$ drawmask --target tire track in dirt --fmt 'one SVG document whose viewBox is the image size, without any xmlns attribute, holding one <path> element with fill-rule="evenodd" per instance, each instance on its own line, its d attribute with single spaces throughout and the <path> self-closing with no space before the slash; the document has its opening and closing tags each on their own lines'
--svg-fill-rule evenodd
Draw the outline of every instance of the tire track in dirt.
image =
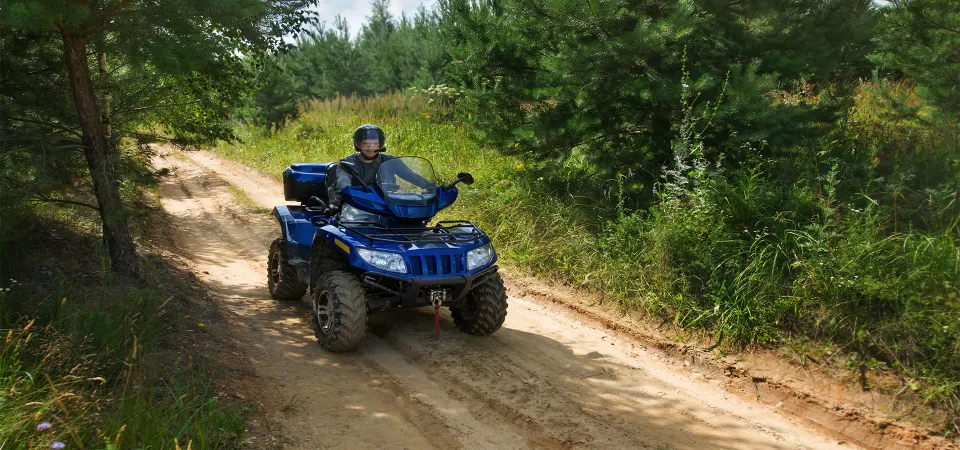
<svg viewBox="0 0 960 450">
<path fill-rule="evenodd" d="M 396 310 L 371 316 L 367 335 L 355 353 L 327 354 L 313 341 L 307 302 L 276 302 L 266 291 L 266 250 L 279 231 L 268 215 L 244 213 L 229 186 L 242 190 L 251 201 L 267 208 L 283 203 L 281 183 L 205 152 L 182 152 L 165 147 L 154 164 L 171 169 L 175 176 L 160 186 L 161 205 L 175 218 L 177 241 L 196 271 L 230 313 L 234 333 L 247 349 L 262 389 L 255 395 L 267 416 L 277 419 L 288 448 L 677 448 L 839 448 L 836 441 L 803 428 L 763 406 L 742 401 L 713 384 L 686 379 L 652 356 L 635 350 L 632 341 L 580 320 L 567 310 L 512 296 L 505 327 L 489 338 L 478 338 L 459 333 L 445 311 L 441 339 L 432 336 L 432 310 Z M 292 410 L 283 412 L 283 405 L 296 394 L 300 400 Z"/>
<path fill-rule="evenodd" d="M 252 217 L 245 223 L 238 223 L 229 212 L 237 203 L 226 184 L 206 170 L 177 154 L 167 152 L 154 161 L 157 167 L 171 169 L 175 178 L 160 185 L 161 204 L 174 217 L 178 243 L 193 266 L 233 318 L 234 332 L 246 347 L 262 384 L 266 385 L 261 399 L 269 409 L 298 397 L 297 408 L 275 421 L 283 425 L 282 442 L 293 448 L 333 447 L 338 448 L 521 448 L 524 440 L 521 436 L 475 421 L 438 387 L 428 390 L 430 394 L 406 391 L 404 381 L 422 386 L 431 381 L 413 366 L 406 367 L 374 340 L 364 343 L 362 353 L 339 355 L 323 351 L 313 340 L 307 303 L 278 302 L 270 298 L 264 286 L 266 249 L 273 236 L 275 226 L 268 217 Z M 388 365 L 393 371 L 383 370 L 383 365 Z"/>
</svg>

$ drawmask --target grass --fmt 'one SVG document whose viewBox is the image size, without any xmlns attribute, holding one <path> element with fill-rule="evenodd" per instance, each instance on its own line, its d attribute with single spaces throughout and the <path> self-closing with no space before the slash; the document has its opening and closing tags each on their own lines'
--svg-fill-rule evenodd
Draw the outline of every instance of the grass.
<svg viewBox="0 0 960 450">
<path fill-rule="evenodd" d="M 856 183 L 863 179 L 879 179 L 889 158 L 899 157 L 880 154 L 889 134 L 830 143 L 808 164 L 824 175 L 786 182 L 777 176 L 806 161 L 782 161 L 788 166 L 701 174 L 680 184 L 666 179 L 650 208 L 638 209 L 626 193 L 637 189 L 627 177 L 594 171 L 576 151 L 567 161 L 538 163 L 519 157 L 507 157 L 472 140 L 469 125 L 451 120 L 452 114 L 420 96 L 392 95 L 369 98 L 338 98 L 304 104 L 300 118 L 281 130 L 263 130 L 248 125 L 238 130 L 240 142 L 220 144 L 215 151 L 279 179 L 283 169 L 293 162 L 334 161 L 352 153 L 351 132 L 361 123 L 377 123 L 387 131 L 387 145 L 392 154 L 424 156 L 432 160 L 441 180 L 448 181 L 460 170 L 470 171 L 477 182 L 461 189 L 461 199 L 440 217 L 474 220 L 491 236 L 503 260 L 541 276 L 599 292 L 625 309 L 638 310 L 681 328 L 697 330 L 726 349 L 754 345 L 773 346 L 785 344 L 837 349 L 846 368 L 864 371 L 894 370 L 930 412 L 929 423 L 951 435 L 960 415 L 960 283 L 960 247 L 956 239 L 956 219 L 944 216 L 957 205 L 934 208 L 933 203 L 942 196 L 948 202 L 955 191 L 948 182 L 927 203 L 873 201 L 887 194 Z M 875 150 L 857 153 L 855 148 L 872 145 Z M 935 223 L 924 230 L 910 223 Z"/>
<path fill-rule="evenodd" d="M 203 295 L 187 271 L 173 267 L 154 253 L 152 240 L 162 227 L 160 212 L 148 201 L 138 201 L 133 216 L 144 264 L 142 280 L 134 281 L 114 278 L 108 273 L 94 211 L 53 205 L 3 205 L 3 221 L 0 225 L 0 414 L 0 449 L 48 449 L 59 441 L 67 448 L 133 448 L 158 449 L 175 447 L 210 448 L 236 447 L 246 427 L 243 406 L 219 401 L 211 391 L 215 370 L 201 353 L 208 340 L 189 316 L 198 312 L 194 299 Z M 149 198 L 151 194 L 142 187 L 126 187 Z"/>
</svg>

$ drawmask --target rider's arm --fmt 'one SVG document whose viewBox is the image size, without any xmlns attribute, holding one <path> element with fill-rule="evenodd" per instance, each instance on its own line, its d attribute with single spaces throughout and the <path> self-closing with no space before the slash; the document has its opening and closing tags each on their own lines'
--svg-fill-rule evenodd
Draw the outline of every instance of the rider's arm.
<svg viewBox="0 0 960 450">
<path fill-rule="evenodd" d="M 327 183 L 327 190 L 330 206 L 338 210 L 342 205 L 342 197 L 341 190 L 352 185 L 352 177 L 348 171 L 343 168 L 343 163 L 349 162 L 346 158 L 340 161 L 334 174 L 335 178 L 330 182 Z"/>
<path fill-rule="evenodd" d="M 343 164 L 350 164 L 347 162 L 342 161 L 338 167 L 337 174 L 337 183 L 336 183 L 338 190 L 341 190 L 352 185 L 352 175 L 347 171 L 349 170 L 344 169 Z"/>
</svg>

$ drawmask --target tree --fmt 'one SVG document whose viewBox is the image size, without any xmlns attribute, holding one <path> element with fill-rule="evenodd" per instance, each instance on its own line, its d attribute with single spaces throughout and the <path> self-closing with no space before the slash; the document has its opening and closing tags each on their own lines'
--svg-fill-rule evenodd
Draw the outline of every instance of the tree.
<svg viewBox="0 0 960 450">
<path fill-rule="evenodd" d="M 724 151 L 736 161 L 746 142 L 775 144 L 763 148 L 784 148 L 816 137 L 819 123 L 833 120 L 840 109 L 823 96 L 814 101 L 777 100 L 810 84 L 819 92 L 828 87 L 839 89 L 869 70 L 863 56 L 868 52 L 876 14 L 869 0 L 786 0 L 767 2 L 624 0 L 602 2 L 519 0 L 440 0 L 444 36 L 451 53 L 450 78 L 469 89 L 481 135 L 511 153 L 522 152 L 530 158 L 561 159 L 580 148 L 599 170 L 653 178 L 652 172 L 670 161 L 681 107 L 680 100 L 682 89 L 695 91 L 697 112 L 714 118 L 706 140 L 715 151 Z"/>
<path fill-rule="evenodd" d="M 263 64 L 258 77 L 260 87 L 252 99 L 256 107 L 252 113 L 256 123 L 271 126 L 281 126 L 289 119 L 295 118 L 298 113 L 299 102 L 301 94 L 304 89 L 304 80 L 295 76 L 296 70 L 293 66 L 297 64 L 297 60 L 286 55 L 278 55 Z"/>
<path fill-rule="evenodd" d="M 895 2 L 891 10 L 885 15 L 882 28 L 877 38 L 879 49 L 870 58 L 881 67 L 897 71 L 918 83 L 918 93 L 940 109 L 950 121 L 960 121 L 960 3 L 952 0 L 912 0 Z"/>
<path fill-rule="evenodd" d="M 281 35 L 297 31 L 307 17 L 302 10 L 311 0 L 226 0 L 199 2 L 184 0 L 147 1 L 143 0 L 79 1 L 35 0 L 2 0 L 0 23 L 5 45 L 23 45 L 50 53 L 54 40 L 59 42 L 61 63 L 42 69 L 56 78 L 63 75 L 76 114 L 68 118 L 62 114 L 48 115 L 51 109 L 63 111 L 63 105 L 38 104 L 27 101 L 38 96 L 57 100 L 57 86 L 47 86 L 49 96 L 10 91 L 18 83 L 3 79 L 4 97 L 17 105 L 4 109 L 1 118 L 5 136 L 23 136 L 23 124 L 37 125 L 51 133 L 79 137 L 93 186 L 113 272 L 136 277 L 138 270 L 136 250 L 127 223 L 115 173 L 117 138 L 145 120 L 159 121 L 181 135 L 208 138 L 225 136 L 229 130 L 223 125 L 225 103 L 239 100 L 250 77 L 242 56 L 254 56 L 282 46 Z M 143 84 L 118 103 L 110 88 L 123 87 L 119 81 Z M 119 123 L 117 112 L 127 113 Z"/>
<path fill-rule="evenodd" d="M 295 49 L 273 56 L 272 63 L 264 66 L 259 76 L 259 90 L 241 114 L 265 125 L 274 126 L 282 125 L 284 117 L 294 117 L 300 103 L 313 98 L 327 98 L 338 95 L 365 95 L 396 91 L 411 87 L 424 88 L 445 82 L 445 71 L 449 57 L 442 42 L 438 13 L 421 7 L 412 18 L 402 15 L 398 21 L 389 13 L 387 1 L 374 2 L 369 22 L 363 26 L 358 38 L 351 38 L 348 23 L 340 16 L 336 17 L 331 28 L 327 28 L 322 24 L 306 31 L 298 37 Z"/>
<path fill-rule="evenodd" d="M 371 70 L 370 77 L 368 83 L 369 90 L 376 92 L 389 92 L 403 88 L 401 69 L 401 59 L 399 54 L 399 46 L 396 39 L 397 25 L 389 10 L 389 0 L 374 0 L 371 15 L 362 29 L 358 45 L 367 67 Z"/>
</svg>

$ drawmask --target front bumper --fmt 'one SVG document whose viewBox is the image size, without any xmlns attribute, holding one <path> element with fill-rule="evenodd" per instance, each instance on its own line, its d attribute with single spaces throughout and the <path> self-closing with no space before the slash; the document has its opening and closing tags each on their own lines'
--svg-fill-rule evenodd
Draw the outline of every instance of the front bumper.
<svg viewBox="0 0 960 450">
<path fill-rule="evenodd" d="M 415 307 L 426 306 L 430 304 L 429 295 L 430 291 L 439 289 L 448 290 L 443 306 L 459 306 L 468 292 L 478 286 L 489 281 L 491 275 L 497 272 L 499 266 L 493 265 L 473 274 L 465 274 L 437 277 L 424 277 L 420 276 L 406 277 L 392 276 L 377 272 L 367 271 L 360 276 L 364 285 L 384 293 L 391 294 L 399 299 L 400 307 Z M 383 305 L 383 309 L 389 307 L 391 302 L 387 302 Z M 375 309 L 380 310 L 380 308 L 371 308 L 371 313 Z"/>
</svg>

